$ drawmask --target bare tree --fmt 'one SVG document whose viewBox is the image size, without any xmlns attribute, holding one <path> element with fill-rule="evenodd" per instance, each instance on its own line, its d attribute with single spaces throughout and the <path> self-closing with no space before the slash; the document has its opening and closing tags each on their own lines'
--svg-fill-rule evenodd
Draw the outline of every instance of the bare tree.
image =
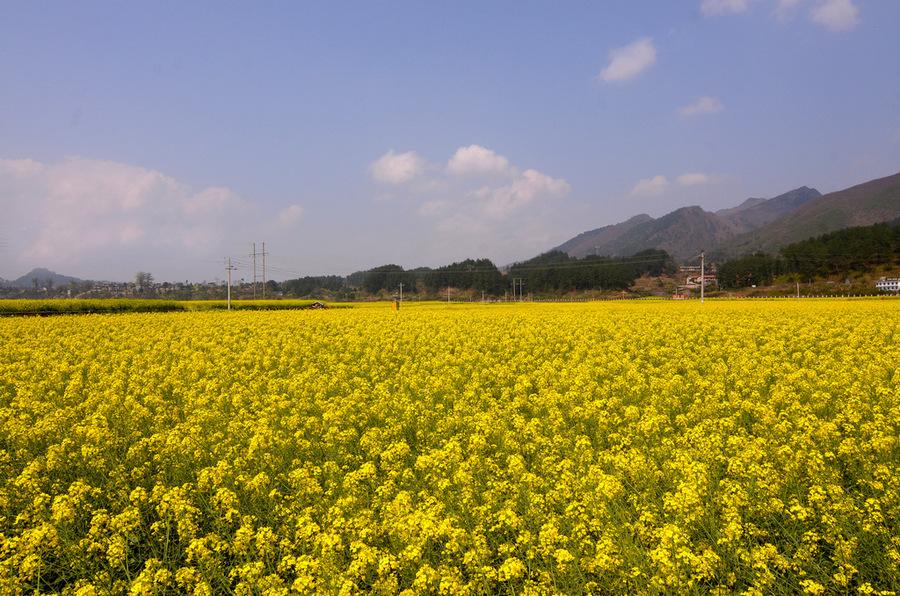
<svg viewBox="0 0 900 596">
<path fill-rule="evenodd" d="M 138 291 L 142 293 L 152 288 L 154 280 L 152 274 L 148 272 L 138 271 L 135 276 L 135 282 Z"/>
</svg>

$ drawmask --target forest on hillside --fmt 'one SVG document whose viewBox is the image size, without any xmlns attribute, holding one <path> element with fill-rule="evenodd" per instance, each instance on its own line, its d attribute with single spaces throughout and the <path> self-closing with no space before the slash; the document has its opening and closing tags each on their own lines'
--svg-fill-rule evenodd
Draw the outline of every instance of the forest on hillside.
<svg viewBox="0 0 900 596">
<path fill-rule="evenodd" d="M 876 267 L 900 263 L 900 220 L 870 226 L 849 228 L 825 234 L 783 247 L 778 254 L 756 253 L 722 263 L 718 269 L 719 285 L 724 288 L 739 288 L 757 285 L 770 285 L 776 277 L 787 275 L 798 281 L 808 282 L 823 277 L 869 271 Z"/>
<path fill-rule="evenodd" d="M 629 257 L 614 258 L 601 256 L 573 257 L 559 251 L 551 251 L 528 260 L 513 264 L 504 272 L 488 258 L 469 259 L 434 268 L 404 269 L 401 265 L 387 264 L 346 276 L 313 276 L 287 280 L 278 284 L 277 290 L 288 296 L 303 297 L 320 297 L 327 295 L 342 297 L 357 297 L 361 294 L 373 296 L 399 293 L 402 284 L 404 295 L 438 296 L 448 289 L 479 293 L 492 297 L 531 292 L 561 292 L 577 290 L 624 290 L 632 286 L 635 280 L 644 275 L 656 276 L 676 271 L 675 261 L 664 250 L 645 250 Z"/>
</svg>

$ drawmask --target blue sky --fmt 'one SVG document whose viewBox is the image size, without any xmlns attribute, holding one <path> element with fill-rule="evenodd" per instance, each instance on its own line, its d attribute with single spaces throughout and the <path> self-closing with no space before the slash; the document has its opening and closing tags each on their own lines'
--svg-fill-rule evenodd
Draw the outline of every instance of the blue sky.
<svg viewBox="0 0 900 596">
<path fill-rule="evenodd" d="M 599 2 L 117 3 L 3 2 L 0 37 L 0 277 L 14 278 L 36 265 L 83 277 L 128 279 L 138 270 L 150 270 L 160 279 L 221 279 L 221 259 L 230 255 L 245 259 L 251 241 L 266 241 L 275 278 L 357 270 L 392 261 L 409 267 L 486 256 L 501 264 L 532 256 L 584 231 L 645 212 L 655 216 L 691 203 L 713 210 L 809 184 L 825 192 L 900 171 L 900 3 L 888 0 L 688 0 L 676 2 L 622 1 Z"/>
</svg>

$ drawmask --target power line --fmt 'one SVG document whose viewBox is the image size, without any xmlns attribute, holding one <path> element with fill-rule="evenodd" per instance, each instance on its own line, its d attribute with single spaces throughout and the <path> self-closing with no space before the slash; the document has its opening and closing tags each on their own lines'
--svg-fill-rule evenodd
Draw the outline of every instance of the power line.
<svg viewBox="0 0 900 596">
<path fill-rule="evenodd" d="M 631 257 L 616 257 L 609 260 L 597 259 L 558 263 L 515 264 L 506 268 L 507 272 L 523 273 L 553 270 L 586 269 L 608 268 L 629 265 L 660 263 L 665 259 L 657 258 L 649 258 L 642 255 Z M 497 272 L 505 274 L 502 268 L 474 267 L 455 268 L 439 267 L 438 268 L 404 269 L 400 271 L 383 272 L 419 276 L 438 274 L 493 273 Z M 277 266 L 269 264 L 267 268 L 280 273 L 303 276 L 303 272 L 283 266 Z M 306 277 L 325 277 L 328 275 L 306 275 Z M 369 273 L 372 269 L 359 271 L 354 273 Z M 340 275 L 336 277 L 350 277 L 345 275 Z"/>
<path fill-rule="evenodd" d="M 227 276 L 227 310 L 231 310 L 231 283 L 232 271 L 236 269 L 236 267 L 232 265 L 232 261 L 229 256 L 228 261 L 226 268 Z"/>
<path fill-rule="evenodd" d="M 267 274 L 266 267 L 266 257 L 268 254 L 265 247 L 265 242 L 262 243 L 262 252 L 257 252 L 256 246 L 256 242 L 251 242 L 252 252 L 247 256 L 251 259 L 252 271 L 253 297 L 256 300 L 258 283 L 257 278 L 257 258 L 258 256 L 262 258 L 262 278 L 263 282 L 262 289 L 262 298 L 265 299 L 265 286 Z"/>
<path fill-rule="evenodd" d="M 288 269 L 272 265 L 270 262 L 267 266 L 268 270 L 278 273 L 289 274 L 295 275 L 302 276 L 302 272 Z"/>
<path fill-rule="evenodd" d="M 256 273 L 256 258 L 257 254 L 256 249 L 256 244 L 254 241 L 252 244 L 252 253 L 248 256 L 252 258 L 252 272 L 253 294 L 253 298 L 255 301 L 256 297 L 257 282 Z"/>
<path fill-rule="evenodd" d="M 630 265 L 661 263 L 665 259 L 657 258 L 648 258 L 643 255 L 639 257 L 624 257 L 607 260 L 600 259 L 582 260 L 573 262 L 551 263 L 515 264 L 509 267 L 507 271 L 519 274 L 526 273 L 548 271 L 564 271 L 586 269 L 606 269 Z M 500 268 L 475 267 L 453 268 L 440 267 L 431 269 L 421 270 L 409 269 L 401 271 L 385 273 L 401 273 L 407 275 L 422 276 L 436 274 L 469 274 L 501 272 Z M 786 260 L 803 260 L 825 262 L 837 257 L 864 258 L 857 255 L 839 254 L 840 255 L 812 256 L 792 255 L 779 257 Z M 267 264 L 267 269 L 286 275 L 296 275 L 304 278 L 303 272 L 286 267 Z M 893 258 L 897 255 L 885 255 L 880 254 L 864 257 L 869 259 L 876 258 Z M 326 277 L 327 275 L 311 276 L 304 277 Z M 364 270 L 359 273 L 367 273 L 371 270 Z"/>
<path fill-rule="evenodd" d="M 514 266 L 510 267 L 510 271 L 521 272 L 594 268 L 606 268 L 627 265 L 637 264 L 660 263 L 660 259 L 641 259 L 639 260 L 600 262 L 587 262 L 548 264 L 541 264 Z M 434 274 L 441 274 L 488 273 L 497 272 L 502 273 L 499 268 L 477 268 L 455 269 L 435 268 L 437 269 L 392 271 L 383 273 L 393 273 L 420 276 Z M 283 273 L 300 274 L 300 272 L 278 267 L 268 266 L 273 270 Z M 358 273 L 368 273 L 372 270 L 365 270 Z M 311 277 L 324 277 L 322 276 L 307 276 Z"/>
<path fill-rule="evenodd" d="M 266 256 L 267 254 L 265 246 L 265 241 L 262 244 L 262 272 L 263 278 L 262 293 L 262 297 L 265 301 L 266 283 Z"/>
</svg>

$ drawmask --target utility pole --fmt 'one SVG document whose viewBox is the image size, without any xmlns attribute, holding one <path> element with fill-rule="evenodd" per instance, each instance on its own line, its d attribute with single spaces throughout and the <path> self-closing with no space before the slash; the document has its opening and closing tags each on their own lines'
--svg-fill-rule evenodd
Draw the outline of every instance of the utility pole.
<svg viewBox="0 0 900 596">
<path fill-rule="evenodd" d="M 256 255 L 257 257 L 256 248 L 256 244 L 254 241 L 252 244 L 252 251 L 251 255 L 252 261 L 252 268 L 253 290 L 253 299 L 256 299 L 257 282 L 256 271 Z"/>
<path fill-rule="evenodd" d="M 448 286 L 447 291 L 447 299 L 448 305 L 450 302 L 450 286 Z"/>
<path fill-rule="evenodd" d="M 598 249 L 599 248 L 596 244 L 594 247 L 594 257 L 599 256 Z"/>
<path fill-rule="evenodd" d="M 236 269 L 232 264 L 231 257 L 228 257 L 228 260 L 226 268 L 227 276 L 227 310 L 231 311 L 231 287 L 232 271 Z"/>
<path fill-rule="evenodd" d="M 701 251 L 700 255 L 701 263 L 701 274 L 700 278 L 701 290 L 701 303 L 704 303 L 705 295 L 705 251 Z"/>
<path fill-rule="evenodd" d="M 403 284 L 401 281 L 399 284 L 399 300 L 402 304 L 403 296 Z"/>
<path fill-rule="evenodd" d="M 513 297 L 515 301 L 523 301 L 523 294 L 524 278 L 513 278 Z"/>
<path fill-rule="evenodd" d="M 795 280 L 796 282 L 796 298 L 800 299 L 800 291 L 799 284 L 799 280 Z"/>
<path fill-rule="evenodd" d="M 265 300 L 266 290 L 266 255 L 267 255 L 266 251 L 265 242 L 262 242 L 262 275 L 263 279 L 262 286 L 262 299 Z"/>
</svg>

